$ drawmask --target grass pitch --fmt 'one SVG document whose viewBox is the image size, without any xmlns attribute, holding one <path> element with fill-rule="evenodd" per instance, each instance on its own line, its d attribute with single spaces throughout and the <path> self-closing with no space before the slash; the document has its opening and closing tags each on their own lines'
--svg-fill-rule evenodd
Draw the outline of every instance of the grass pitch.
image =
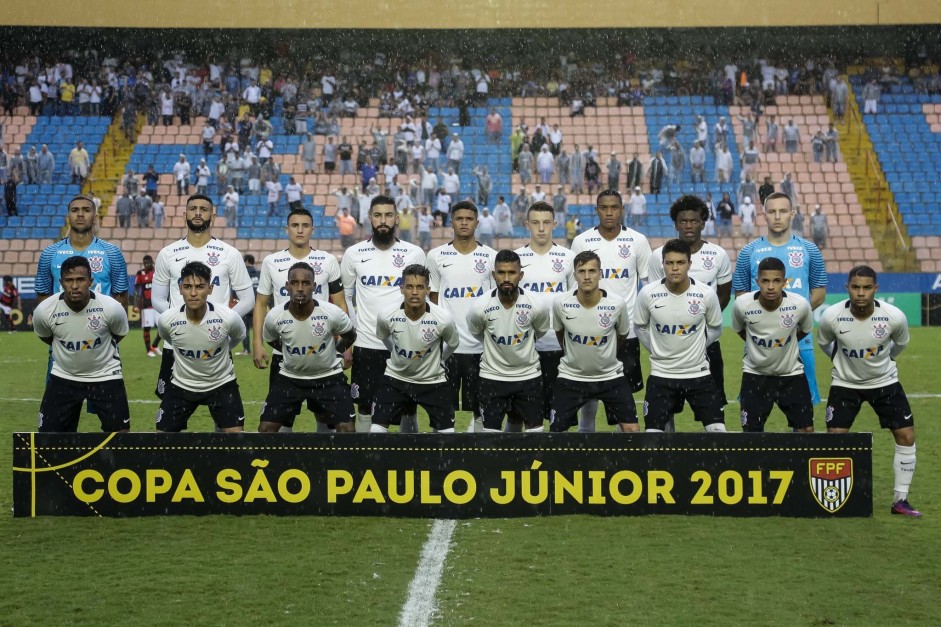
<svg viewBox="0 0 941 627">
<path fill-rule="evenodd" d="M 438 591 L 434 623 L 445 625 L 613 625 L 636 624 L 715 625 L 914 625 L 937 623 L 937 575 L 941 548 L 941 433 L 936 416 L 941 394 L 934 347 L 941 345 L 941 330 L 912 329 L 912 343 L 899 360 L 902 381 L 914 408 L 918 446 L 918 466 L 911 501 L 926 514 L 920 521 L 890 516 L 892 439 L 867 407 L 859 417 L 854 430 L 874 430 L 874 517 L 870 519 L 748 519 L 664 516 L 611 518 L 581 516 L 459 521 Z M 46 370 L 47 348 L 31 334 L 0 335 L 0 463 L 6 470 L 0 474 L 0 531 L 5 543 L 0 557 L 0 625 L 205 625 L 318 624 L 359 625 L 396 623 L 431 523 L 427 520 L 364 518 L 174 517 L 117 520 L 76 518 L 13 519 L 11 509 L 11 432 L 34 430 Z M 160 360 L 146 358 L 139 330 L 121 343 L 134 430 L 151 430 L 157 407 L 153 389 Z M 248 429 L 254 429 L 267 386 L 267 372 L 255 371 L 249 358 L 237 358 L 239 380 L 246 406 Z M 727 394 L 734 399 L 738 390 L 741 341 L 728 331 L 723 338 Z M 817 372 L 824 396 L 829 384 L 829 361 L 818 352 Z M 201 410 L 190 423 L 193 429 L 211 429 L 209 414 Z M 678 418 L 679 431 L 699 430 L 688 411 Z M 785 431 L 784 417 L 776 412 L 769 421 L 768 431 Z M 727 408 L 726 425 L 737 431 L 737 404 Z M 80 429 L 98 431 L 96 418 L 85 416 Z M 305 413 L 297 423 L 300 430 L 313 428 L 313 418 Z M 817 429 L 823 430 L 823 405 L 817 407 Z"/>
</svg>

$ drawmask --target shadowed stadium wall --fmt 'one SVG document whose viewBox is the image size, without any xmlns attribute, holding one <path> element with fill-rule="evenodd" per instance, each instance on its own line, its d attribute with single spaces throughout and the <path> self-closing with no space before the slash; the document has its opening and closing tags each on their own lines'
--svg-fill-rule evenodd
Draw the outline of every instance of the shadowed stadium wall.
<svg viewBox="0 0 941 627">
<path fill-rule="evenodd" d="M 3 25 L 32 27 L 47 26 L 69 27 L 190 28 L 388 29 L 541 28 L 653 28 L 779 26 L 868 26 L 941 23 L 941 2 L 910 0 L 750 0 L 713 0 L 706 2 L 691 0 L 588 0 L 581 2 L 559 2 L 555 0 L 462 0 L 444 3 L 434 0 L 263 0 L 166 0 L 139 3 L 122 0 L 48 0 L 40 6 L 27 2 L 6 2 L 0 20 Z"/>
</svg>

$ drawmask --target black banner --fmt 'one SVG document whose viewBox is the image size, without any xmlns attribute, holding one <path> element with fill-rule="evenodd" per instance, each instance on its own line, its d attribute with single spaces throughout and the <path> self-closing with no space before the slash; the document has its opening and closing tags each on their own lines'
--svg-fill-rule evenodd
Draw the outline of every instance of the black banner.
<svg viewBox="0 0 941 627">
<path fill-rule="evenodd" d="M 42 434 L 14 433 L 13 438 L 14 516 L 125 516 L 229 514 L 397 516 L 443 518 L 502 517 L 571 514 L 626 515 L 667 514 L 740 516 L 855 517 L 872 515 L 872 434 L 645 434 L 421 434 L 417 435 L 205 433 Z"/>
</svg>

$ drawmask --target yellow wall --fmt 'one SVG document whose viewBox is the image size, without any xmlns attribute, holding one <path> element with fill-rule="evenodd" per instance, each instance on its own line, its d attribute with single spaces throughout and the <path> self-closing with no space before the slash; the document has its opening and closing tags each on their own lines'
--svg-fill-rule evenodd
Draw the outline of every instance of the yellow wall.
<svg viewBox="0 0 941 627">
<path fill-rule="evenodd" d="M 10 0 L 4 3 L 0 23 L 10 26 L 207 28 L 429 28 L 603 28 L 739 26 L 800 26 L 926 24 L 941 24 L 941 0 L 579 0 L 564 2 L 553 0 L 355 0 L 167 0 L 136 2 L 124 0 L 45 0 L 40 11 L 35 4 Z"/>
</svg>

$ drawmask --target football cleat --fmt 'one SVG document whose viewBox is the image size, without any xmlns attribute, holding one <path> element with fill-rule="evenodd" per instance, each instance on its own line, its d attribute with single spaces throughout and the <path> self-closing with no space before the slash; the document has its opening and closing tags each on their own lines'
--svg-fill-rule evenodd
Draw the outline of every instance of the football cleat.
<svg viewBox="0 0 941 627">
<path fill-rule="evenodd" d="M 147 356 L 152 358 L 157 357 L 157 353 L 153 350 L 149 350 L 151 351 L 148 351 Z"/>
<path fill-rule="evenodd" d="M 922 516 L 921 512 L 913 508 L 908 501 L 903 499 L 893 504 L 891 508 L 891 514 L 900 515 L 917 518 Z"/>
</svg>

